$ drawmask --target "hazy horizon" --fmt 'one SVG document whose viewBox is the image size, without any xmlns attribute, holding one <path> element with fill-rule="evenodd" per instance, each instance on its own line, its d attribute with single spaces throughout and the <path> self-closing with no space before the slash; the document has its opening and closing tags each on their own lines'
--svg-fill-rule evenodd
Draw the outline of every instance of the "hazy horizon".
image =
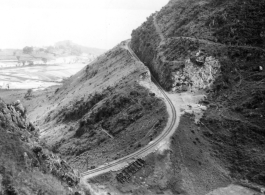
<svg viewBox="0 0 265 195">
<path fill-rule="evenodd" d="M 85 0 L 8 0 L 10 1 L 0 0 L 1 6 L 0 10 L 1 24 L 0 49 L 20 49 L 26 46 L 38 46 L 36 47 L 51 45 L 59 41 L 70 40 L 78 44 L 89 47 L 103 49 L 109 49 L 113 47 L 123 40 L 130 39 L 131 31 L 141 25 L 146 19 L 150 15 L 156 11 L 160 10 L 168 1 L 168 0 L 138 0 L 108 0 L 96 0 L 98 1 Z"/>
</svg>

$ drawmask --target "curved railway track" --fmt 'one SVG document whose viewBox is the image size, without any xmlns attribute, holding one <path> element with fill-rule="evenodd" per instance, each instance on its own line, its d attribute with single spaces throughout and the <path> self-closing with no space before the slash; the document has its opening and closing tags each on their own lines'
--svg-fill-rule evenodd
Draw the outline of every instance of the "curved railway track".
<svg viewBox="0 0 265 195">
<path fill-rule="evenodd" d="M 117 167 L 121 164 L 126 163 L 127 161 L 135 159 L 144 154 L 150 151 L 150 153 L 158 146 L 160 142 L 164 139 L 173 131 L 177 128 L 174 127 L 177 120 L 176 110 L 173 104 L 166 94 L 163 89 L 155 79 L 156 78 L 152 77 L 154 82 L 159 89 L 165 99 L 170 107 L 170 111 L 169 115 L 173 116 L 168 118 L 171 118 L 170 125 L 166 127 L 162 133 L 153 141 L 149 143 L 149 144 L 137 151 L 131 154 L 117 160 L 111 162 L 103 166 L 81 173 L 81 177 L 83 177 L 88 176 L 93 174 L 93 176 L 99 175 L 110 170 L 111 169 Z M 131 42 L 127 41 L 127 48 L 131 55 L 138 61 L 142 63 L 141 61 L 132 50 L 130 47 L 130 43 Z"/>
</svg>

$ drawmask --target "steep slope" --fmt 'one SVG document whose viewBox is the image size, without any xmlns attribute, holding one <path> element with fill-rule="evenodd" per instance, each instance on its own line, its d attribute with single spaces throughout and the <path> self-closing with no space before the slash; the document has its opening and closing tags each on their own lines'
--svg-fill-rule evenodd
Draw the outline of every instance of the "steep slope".
<svg viewBox="0 0 265 195">
<path fill-rule="evenodd" d="M 191 94 L 199 91 L 205 94 L 207 99 L 201 102 L 208 107 L 198 125 L 193 125 L 194 115 L 187 114 L 182 117 L 179 130 L 172 141 L 173 154 L 169 155 L 171 159 L 168 163 L 173 163 L 176 173 L 168 177 L 164 190 L 170 189 L 179 194 L 205 194 L 219 187 L 223 187 L 232 182 L 242 182 L 248 185 L 265 185 L 263 168 L 265 164 L 264 151 L 265 138 L 264 133 L 265 117 L 265 89 L 264 85 L 265 43 L 265 17 L 264 10 L 265 2 L 256 0 L 250 1 L 239 1 L 235 0 L 229 1 L 203 0 L 172 0 L 159 12 L 151 16 L 137 29 L 132 32 L 132 48 L 138 56 L 151 70 L 164 88 L 173 92 L 182 92 L 186 91 Z M 179 186 L 172 190 L 173 184 Z M 182 157 L 182 161 L 176 160 Z M 165 173 L 161 174 L 165 177 Z"/>
<path fill-rule="evenodd" d="M 77 185 L 79 181 L 78 177 L 75 174 L 70 166 L 64 161 L 63 161 L 57 156 L 48 151 L 45 147 L 40 144 L 38 140 L 38 131 L 27 119 L 25 112 L 23 112 L 22 106 L 6 105 L 0 98 L 0 152 L 0 194 L 6 195 L 35 194 L 48 194 L 52 195 L 56 194 L 60 195 L 65 194 L 74 194 L 73 189 L 78 189 Z"/>
<path fill-rule="evenodd" d="M 90 64 L 78 73 L 65 81 L 64 85 L 57 89 L 49 92 L 46 97 L 42 99 L 42 105 L 36 105 L 43 96 L 30 100 L 29 105 L 30 118 L 34 121 L 37 121 L 40 128 L 41 139 L 48 145 L 53 152 L 59 153 L 72 165 L 81 171 L 85 171 L 131 153 L 153 140 L 161 131 L 166 124 L 167 120 L 167 114 L 164 102 L 153 93 L 146 88 L 142 86 L 140 81 L 151 81 L 148 69 L 140 63 L 136 61 L 127 50 L 124 42 L 98 58 L 99 59 Z"/>
<path fill-rule="evenodd" d="M 244 56 L 249 60 L 255 60 L 264 54 L 264 49 L 265 31 L 264 20 L 265 16 L 263 10 L 265 5 L 263 1 L 239 1 L 235 0 L 231 1 L 215 1 L 211 0 L 205 1 L 197 1 L 192 0 L 186 1 L 178 0 L 180 1 L 172 1 L 159 12 L 150 16 L 142 26 L 132 32 L 132 47 L 140 58 L 154 73 L 164 87 L 169 90 L 177 86 L 176 79 L 179 69 L 184 66 L 187 60 L 195 55 L 199 50 L 203 50 L 206 57 L 217 57 L 219 61 L 227 59 L 233 61 Z"/>
</svg>

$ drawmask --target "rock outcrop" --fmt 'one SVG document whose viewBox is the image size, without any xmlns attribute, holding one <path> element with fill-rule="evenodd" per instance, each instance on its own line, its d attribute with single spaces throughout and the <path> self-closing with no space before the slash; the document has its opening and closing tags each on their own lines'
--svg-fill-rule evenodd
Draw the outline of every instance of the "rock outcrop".
<svg viewBox="0 0 265 195">
<path fill-rule="evenodd" d="M 204 61 L 200 61 L 201 65 L 198 65 L 196 59 L 195 62 L 190 59 L 186 60 L 185 62 L 185 66 L 184 68 L 172 73 L 174 82 L 172 86 L 172 91 L 188 91 L 186 90 L 194 91 L 202 89 L 209 89 L 211 88 L 213 83 L 220 73 L 220 68 L 221 66 L 219 61 L 212 56 L 205 57 Z"/>
<path fill-rule="evenodd" d="M 233 60 L 231 54 L 238 53 L 238 49 L 251 59 L 259 53 L 264 53 L 264 38 L 265 22 L 259 23 L 264 20 L 265 16 L 262 10 L 265 6 L 264 2 L 255 0 L 250 3 L 246 1 L 239 3 L 238 0 L 229 1 L 216 1 L 212 0 L 206 1 L 196 1 L 191 0 L 187 1 L 172 1 L 159 12 L 150 16 L 144 24 L 132 32 L 132 42 L 131 46 L 140 59 L 148 66 L 155 77 L 166 90 L 187 90 L 192 85 L 193 90 L 210 87 L 216 78 L 222 75 L 220 69 L 224 61 Z M 206 55 L 196 56 L 199 51 L 206 51 Z M 183 75 L 185 79 L 180 79 Z M 192 67 L 190 61 L 194 65 Z M 201 66 L 206 68 L 198 68 Z M 261 18 L 258 21 L 257 17 Z"/>
<path fill-rule="evenodd" d="M 79 182 L 78 173 L 73 170 L 66 162 L 45 148 L 45 146 L 40 142 L 38 137 L 39 131 L 32 123 L 28 121 L 25 110 L 22 104 L 18 101 L 13 104 L 6 105 L 0 98 L 0 152 L 1 150 L 0 159 L 0 194 L 14 194 L 14 195 L 27 193 L 25 194 L 69 194 L 70 191 L 66 188 L 62 186 L 61 182 L 74 189 L 75 189 Z M 43 184 L 42 180 L 46 180 L 50 180 L 45 184 Z"/>
<path fill-rule="evenodd" d="M 229 177 L 237 181 L 244 180 L 265 186 L 265 180 L 263 168 L 265 164 L 264 154 L 265 132 L 264 128 L 265 120 L 265 87 L 264 82 L 265 74 L 264 70 L 265 58 L 265 41 L 264 37 L 265 27 L 265 1 L 253 0 L 176 0 L 172 0 L 156 14 L 151 16 L 138 28 L 132 32 L 131 47 L 142 61 L 149 67 L 153 75 L 166 90 L 175 92 L 192 91 L 199 91 L 205 94 L 207 98 L 202 103 L 208 106 L 198 126 L 198 135 L 202 134 L 201 139 L 208 143 L 210 150 L 215 151 L 210 155 L 216 157 L 229 171 Z M 186 154 L 190 159 L 194 150 L 187 147 L 186 142 L 182 146 L 191 150 Z M 180 148 L 182 143 L 174 142 L 172 147 Z M 196 149 L 200 145 L 194 141 L 191 145 L 196 144 Z M 199 171 L 205 171 L 200 166 Z M 185 137 L 188 130 L 186 126 Z M 190 170 L 194 170 L 195 164 Z"/>
</svg>

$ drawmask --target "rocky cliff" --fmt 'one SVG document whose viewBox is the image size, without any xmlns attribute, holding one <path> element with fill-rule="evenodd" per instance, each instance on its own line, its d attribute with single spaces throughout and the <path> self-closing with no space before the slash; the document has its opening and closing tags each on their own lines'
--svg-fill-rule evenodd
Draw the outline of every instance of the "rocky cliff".
<svg viewBox="0 0 265 195">
<path fill-rule="evenodd" d="M 65 162 L 45 148 L 45 146 L 39 142 L 38 135 L 38 130 L 32 123 L 28 121 L 26 110 L 21 103 L 18 102 L 14 104 L 7 105 L 0 99 L 0 147 L 1 154 L 0 155 L 0 194 L 6 195 L 31 194 L 52 194 L 50 195 L 58 194 L 73 194 L 78 185 L 79 179 L 76 172 Z"/>
<path fill-rule="evenodd" d="M 140 59 L 150 68 L 153 74 L 166 90 L 178 92 L 189 91 L 193 92 L 203 91 L 208 99 L 202 102 L 208 107 L 199 125 L 203 130 L 203 139 L 207 140 L 213 151 L 213 155 L 222 161 L 230 172 L 229 177 L 238 180 L 244 179 L 260 184 L 265 185 L 263 165 L 265 165 L 264 153 L 265 135 L 264 127 L 265 121 L 265 88 L 264 82 L 265 74 L 264 70 L 265 58 L 265 2 L 257 0 L 229 0 L 172 0 L 159 11 L 151 16 L 138 28 L 132 32 L 131 46 Z"/>
<path fill-rule="evenodd" d="M 172 1 L 159 12 L 151 16 L 137 29 L 132 32 L 132 47 L 139 57 L 148 66 L 164 88 L 168 90 L 177 90 L 193 88 L 199 89 L 209 87 L 217 77 L 221 76 L 221 61 L 225 61 L 223 64 L 231 62 L 242 57 L 247 57 L 247 60 L 255 60 L 264 57 L 265 25 L 264 19 L 265 15 L 263 11 L 265 3 L 261 1 L 218 1 L 211 0 L 205 1 L 196 1 L 192 0 L 186 1 Z M 198 79 L 205 84 L 194 83 L 192 76 L 183 69 L 193 66 L 192 70 L 201 72 Z M 178 82 L 179 75 L 186 77 Z M 205 80 L 205 75 L 211 75 L 209 80 Z M 222 69 L 223 73 L 227 70 Z M 211 70 L 209 69 L 210 64 Z"/>
</svg>

